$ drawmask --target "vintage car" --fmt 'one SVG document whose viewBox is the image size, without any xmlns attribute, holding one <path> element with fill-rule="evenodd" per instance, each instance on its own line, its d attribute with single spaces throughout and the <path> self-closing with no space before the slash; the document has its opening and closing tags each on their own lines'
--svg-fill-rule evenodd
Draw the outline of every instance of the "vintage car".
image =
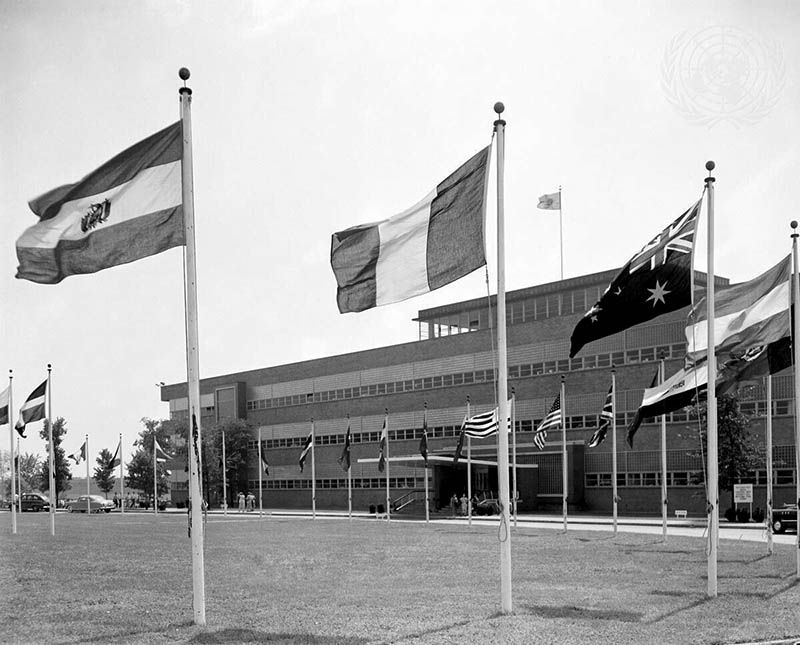
<svg viewBox="0 0 800 645">
<path fill-rule="evenodd" d="M 479 501 L 474 504 L 473 510 L 476 515 L 496 515 L 500 513 L 500 506 L 498 500 L 489 498 Z"/>
<path fill-rule="evenodd" d="M 37 493 L 22 493 L 21 500 L 17 500 L 16 505 L 18 510 L 23 511 L 34 511 L 32 512 L 46 511 L 50 511 L 50 501 L 44 496 Z"/>
<path fill-rule="evenodd" d="M 784 504 L 783 508 L 773 508 L 771 525 L 774 533 L 784 533 L 787 529 L 797 531 L 797 504 Z"/>
<path fill-rule="evenodd" d="M 92 513 L 97 512 L 104 512 L 109 513 L 114 507 L 114 502 L 99 495 L 80 495 L 82 496 L 68 502 L 66 507 L 69 512 L 88 512 Z"/>
</svg>

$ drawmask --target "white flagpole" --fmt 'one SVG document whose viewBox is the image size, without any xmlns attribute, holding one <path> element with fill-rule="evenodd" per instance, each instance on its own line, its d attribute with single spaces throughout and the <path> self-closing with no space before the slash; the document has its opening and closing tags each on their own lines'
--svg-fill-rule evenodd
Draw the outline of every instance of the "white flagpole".
<svg viewBox="0 0 800 645">
<path fill-rule="evenodd" d="M 563 247 L 563 234 L 562 211 L 562 188 L 559 184 L 559 227 L 560 249 L 560 279 L 563 280 L 564 278 Z"/>
<path fill-rule="evenodd" d="M 767 479 L 766 502 L 766 511 L 765 518 L 767 534 L 767 545 L 769 554 L 772 555 L 774 550 L 772 530 L 773 488 L 773 477 L 772 420 L 772 376 L 768 374 L 765 379 L 766 383 L 766 401 L 767 405 L 766 428 L 766 475 Z"/>
<path fill-rule="evenodd" d="M 86 472 L 86 477 L 87 481 L 86 485 L 87 495 L 87 513 L 90 514 L 91 512 L 91 508 L 90 501 L 88 497 L 90 494 L 90 473 L 89 454 L 89 450 L 88 433 L 85 436 L 85 450 Z"/>
<path fill-rule="evenodd" d="M 562 432 L 562 511 L 564 532 L 568 532 L 568 474 L 567 470 L 568 466 L 566 435 L 565 395 L 565 378 L 562 374 L 561 380 L 560 401 L 560 408 Z"/>
<path fill-rule="evenodd" d="M 516 406 L 515 389 L 512 387 L 511 422 L 512 454 L 512 487 L 513 513 L 514 527 L 517 528 L 517 499 L 518 495 L 517 478 L 517 468 L 516 439 L 515 416 Z"/>
<path fill-rule="evenodd" d="M 227 516 L 227 509 L 228 505 L 227 500 L 227 472 L 226 449 L 225 431 L 221 430 L 222 446 L 222 455 L 223 487 L 223 515 Z M 260 427 L 259 429 L 259 451 L 260 449 Z"/>
<path fill-rule="evenodd" d="M 385 411 L 386 442 L 385 450 L 386 498 L 386 515 L 387 523 L 389 523 L 391 518 L 390 497 L 390 478 L 389 447 L 389 442 L 388 407 Z"/>
<path fill-rule="evenodd" d="M 11 465 L 11 506 L 12 528 L 12 534 L 17 534 L 17 529 L 16 503 L 15 496 L 15 468 L 14 435 L 13 406 L 13 371 L 9 370 L 8 416 L 10 443 Z M 16 488 L 21 510 L 21 491 L 17 485 Z M 18 449 L 16 455 L 18 458 Z"/>
<path fill-rule="evenodd" d="M 429 502 L 428 469 L 426 460 L 423 460 L 424 478 L 425 509 L 426 524 L 429 524 Z M 424 419 L 423 428 L 426 435 L 426 450 L 427 448 L 427 402 L 424 402 Z"/>
<path fill-rule="evenodd" d="M 47 369 L 47 421 L 49 437 L 49 482 L 50 504 L 50 513 L 51 535 L 55 537 L 55 508 L 57 503 L 57 499 L 55 487 L 55 477 L 54 473 L 55 467 L 55 461 L 53 441 L 52 418 L 52 397 L 51 376 L 52 366 L 48 362 Z M 21 508 L 21 499 L 20 501 L 20 510 Z"/>
<path fill-rule="evenodd" d="M 316 519 L 316 488 L 315 481 L 316 483 L 315 470 L 315 445 L 316 441 L 314 420 L 312 417 L 311 422 L 311 462 L 312 494 L 312 519 Z"/>
<path fill-rule="evenodd" d="M 612 421 L 611 425 L 612 435 L 612 503 L 613 525 L 613 531 L 616 536 L 618 529 L 618 486 L 617 482 L 618 470 L 616 412 L 616 377 L 615 370 L 613 367 L 611 371 L 612 379 Z"/>
<path fill-rule="evenodd" d="M 157 489 L 157 466 L 156 445 L 157 443 L 155 431 L 154 429 L 153 438 L 154 436 L 153 451 L 153 478 L 154 490 L 153 501 L 154 513 L 156 516 L 158 512 L 157 509 L 158 492 Z"/>
<path fill-rule="evenodd" d="M 348 456 L 347 483 L 348 481 L 348 517 L 349 521 L 352 521 L 352 479 L 351 475 L 352 463 L 352 435 L 350 423 L 350 416 L 348 412 L 347 417 L 347 433 L 345 439 L 346 443 L 349 436 L 351 440 Z"/>
<path fill-rule="evenodd" d="M 707 596 L 717 597 L 717 570 L 719 521 L 718 502 L 718 460 L 716 382 L 715 335 L 715 291 L 714 252 L 714 178 L 710 174 L 715 168 L 714 161 L 709 161 L 705 164 L 709 174 L 705 181 L 707 189 L 708 207 L 707 296 L 707 352 L 708 356 L 707 365 L 708 372 L 707 387 L 707 497 L 709 532 Z"/>
<path fill-rule="evenodd" d="M 472 526 L 472 512 L 473 512 L 471 496 L 471 437 L 467 435 L 467 483 L 470 493 L 467 506 L 468 512 L 468 524 Z M 471 415 L 471 406 L 470 397 L 467 395 L 467 410 L 466 415 L 468 420 Z M 456 507 L 455 511 L 457 511 L 458 503 Z"/>
<path fill-rule="evenodd" d="M 666 431 L 666 415 L 661 415 L 661 469 L 662 473 L 661 482 L 662 530 L 662 538 L 665 543 L 667 540 L 667 524 L 668 502 L 667 474 Z M 661 357 L 659 369 L 659 382 L 663 383 L 665 379 L 665 360 Z"/>
<path fill-rule="evenodd" d="M 182 201 L 185 229 L 185 283 L 186 317 L 187 380 L 190 418 L 189 471 L 190 480 L 189 484 L 191 508 L 190 514 L 192 530 L 191 534 L 192 548 L 193 609 L 195 624 L 202 626 L 206 625 L 205 606 L 203 505 L 200 482 L 201 462 L 201 415 L 199 377 L 199 346 L 195 234 L 193 180 L 193 164 L 191 139 L 191 89 L 185 86 L 179 89 L 183 138 L 182 173 Z M 189 69 L 181 68 L 179 75 L 184 82 L 190 77 Z"/>
<path fill-rule="evenodd" d="M 498 423 L 506 424 L 509 417 L 507 387 L 508 370 L 507 365 L 505 267 L 505 257 L 504 238 L 505 234 L 504 213 L 504 131 L 506 123 L 501 117 L 505 107 L 500 101 L 493 106 L 498 116 L 494 123 L 497 140 L 497 266 L 498 275 L 497 302 L 498 401 Z M 509 449 L 507 432 L 498 427 L 497 456 L 500 505 L 500 541 L 501 612 L 512 613 L 511 538 L 509 518 Z"/>
<path fill-rule="evenodd" d="M 17 494 L 21 496 L 22 492 L 21 491 L 21 472 L 19 468 L 17 468 Z M 20 441 L 18 436 L 17 439 L 17 452 L 16 452 L 18 459 L 20 456 Z M 10 416 L 10 422 L 12 420 Z M 11 408 L 8 409 L 11 411 Z M 21 499 L 20 502 L 21 505 Z"/>
<path fill-rule="evenodd" d="M 262 447 L 261 429 L 259 426 L 258 433 L 258 450 L 259 494 L 259 517 L 262 518 L 263 516 L 263 506 L 262 497 L 263 487 L 262 480 L 263 472 Z"/>
<path fill-rule="evenodd" d="M 119 455 L 120 463 L 119 467 L 120 471 L 120 509 L 122 514 L 124 514 L 125 505 L 124 492 L 123 462 L 122 437 L 122 433 L 120 433 L 119 438 Z"/>
<path fill-rule="evenodd" d="M 798 264 L 797 233 L 798 221 L 792 221 L 791 226 L 793 230 L 792 236 L 793 268 L 793 292 L 795 309 L 794 324 L 794 340 L 793 346 L 794 358 L 794 373 L 795 417 L 794 421 L 795 431 L 795 456 L 796 468 L 795 472 L 796 492 L 795 499 L 798 504 L 796 517 L 797 521 L 796 527 L 797 541 L 795 550 L 796 556 L 796 576 L 800 579 L 800 376 L 797 368 L 800 357 L 800 342 L 796 339 L 800 339 L 800 316 L 796 310 L 800 304 L 800 269 Z"/>
</svg>

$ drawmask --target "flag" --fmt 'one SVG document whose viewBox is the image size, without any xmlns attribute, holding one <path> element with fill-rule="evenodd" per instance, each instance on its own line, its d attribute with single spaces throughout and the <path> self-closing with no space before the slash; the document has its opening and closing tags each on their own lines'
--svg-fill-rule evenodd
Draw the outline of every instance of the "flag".
<svg viewBox="0 0 800 645">
<path fill-rule="evenodd" d="M 558 193 L 546 194 L 539 197 L 539 202 L 536 208 L 548 210 L 561 210 L 560 196 L 560 192 Z"/>
<path fill-rule="evenodd" d="M 544 449 L 546 439 L 548 430 L 555 429 L 561 426 L 561 401 L 559 393 L 556 397 L 549 411 L 536 430 L 533 436 L 533 440 L 535 444 L 540 450 Z"/>
<path fill-rule="evenodd" d="M 462 424 L 456 449 L 454 455 L 453 465 L 457 464 L 461 456 L 463 448 L 463 444 L 465 435 L 465 426 L 467 421 L 467 417 L 465 416 Z"/>
<path fill-rule="evenodd" d="M 477 438 L 486 438 L 497 433 L 498 427 L 498 409 L 494 408 L 493 410 L 476 415 L 467 419 L 464 424 L 463 431 L 466 436 Z M 510 431 L 510 417 L 508 420 L 507 431 Z M 508 403 L 510 412 L 512 402 L 510 399 Z"/>
<path fill-rule="evenodd" d="M 305 440 L 303 444 L 302 450 L 300 455 L 299 462 L 300 472 L 303 472 L 304 465 L 306 457 L 310 450 L 313 444 L 313 430 Z"/>
<path fill-rule="evenodd" d="M 613 384 L 609 390 L 600 415 L 600 424 L 593 434 L 587 446 L 593 448 L 598 446 L 605 439 L 608 428 L 613 419 Z"/>
<path fill-rule="evenodd" d="M 9 396 L 10 390 L 10 386 L 0 393 L 0 425 L 4 425 L 10 423 Z"/>
<path fill-rule="evenodd" d="M 23 232 L 16 244 L 19 265 L 16 277 L 44 284 L 56 284 L 71 275 L 92 273 L 110 267 L 131 262 L 185 244 L 182 205 L 182 125 L 179 121 L 127 149 L 76 183 L 58 187 L 28 202 L 40 221 Z"/>
<path fill-rule="evenodd" d="M 362 311 L 374 307 L 401 301 L 439 288 L 485 265 L 484 221 L 490 146 L 480 151 L 443 181 L 421 201 L 407 210 L 380 222 L 356 226 L 333 234 L 331 246 L 331 265 L 337 281 L 337 304 L 341 313 Z"/>
<path fill-rule="evenodd" d="M 702 364 L 683 368 L 662 383 L 658 384 L 658 370 L 654 376 L 650 386 L 644 390 L 642 402 L 636 412 L 632 421 L 628 426 L 626 439 L 629 446 L 633 448 L 633 438 L 643 420 L 647 418 L 662 415 L 682 408 L 692 404 L 696 396 L 706 390 L 708 375 L 707 364 L 704 360 Z"/>
<path fill-rule="evenodd" d="M 26 424 L 34 422 L 45 418 L 45 402 L 46 396 L 47 382 L 46 380 L 38 386 L 28 397 L 20 410 L 19 418 L 14 427 L 22 438 L 26 438 L 24 433 Z"/>
<path fill-rule="evenodd" d="M 154 435 L 154 449 L 156 456 L 156 462 L 165 462 L 169 459 L 173 459 L 173 456 L 165 452 L 161 447 Z"/>
<path fill-rule="evenodd" d="M 378 468 L 380 472 L 384 472 L 386 461 L 386 455 L 388 439 L 387 426 L 387 420 L 384 418 L 383 426 L 381 432 L 379 444 L 379 457 Z"/>
<path fill-rule="evenodd" d="M 86 459 L 86 443 L 85 441 L 79 450 L 72 454 L 68 455 L 68 458 L 72 459 L 75 463 L 76 466 L 82 461 Z"/>
<path fill-rule="evenodd" d="M 691 304 L 691 262 L 696 224 L 702 200 L 699 200 L 633 256 L 612 281 L 602 296 L 577 323 L 571 337 L 570 357 L 574 357 L 585 344 L 621 331 L 638 324 Z"/>
<path fill-rule="evenodd" d="M 766 345 L 790 335 L 790 257 L 788 255 L 777 264 L 753 280 L 721 289 L 715 294 L 715 354 L 740 354 L 755 346 Z M 687 356 L 693 360 L 704 357 L 707 352 L 707 340 L 708 327 L 706 299 L 702 298 L 693 308 L 688 319 L 696 321 L 686 328 Z"/>
<path fill-rule="evenodd" d="M 262 464 L 263 472 L 265 476 L 269 476 L 269 465 L 268 461 L 264 455 L 262 454 L 261 458 Z"/>
<path fill-rule="evenodd" d="M 428 438 L 427 431 L 428 433 L 427 418 L 427 408 L 425 408 L 424 416 L 423 421 L 423 430 L 419 445 L 419 451 L 424 460 L 425 468 L 429 467 L 428 466 Z"/>
<path fill-rule="evenodd" d="M 754 347 L 741 354 L 730 355 L 728 359 L 718 363 L 718 378 L 716 392 L 720 394 L 730 393 L 742 382 L 760 379 L 765 376 L 778 373 L 792 365 L 792 350 L 791 337 L 787 336 L 779 340 L 765 345 Z"/>
<path fill-rule="evenodd" d="M 109 468 L 112 469 L 118 467 L 121 463 L 121 458 L 120 454 L 121 450 L 121 439 L 113 456 L 109 463 Z"/>
<path fill-rule="evenodd" d="M 339 459 L 338 462 L 342 467 L 346 471 L 350 470 L 351 464 L 351 431 L 350 424 L 348 423 L 343 450 Z"/>
</svg>

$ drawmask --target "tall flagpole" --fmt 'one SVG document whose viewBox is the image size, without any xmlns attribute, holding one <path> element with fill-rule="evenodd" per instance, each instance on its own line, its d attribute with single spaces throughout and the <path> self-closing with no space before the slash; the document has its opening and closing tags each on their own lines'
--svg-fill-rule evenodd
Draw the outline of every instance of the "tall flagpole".
<svg viewBox="0 0 800 645">
<path fill-rule="evenodd" d="M 708 209 L 707 294 L 707 366 L 708 372 L 707 385 L 707 502 L 709 531 L 707 596 L 717 597 L 717 560 L 719 524 L 718 499 L 718 458 L 716 384 L 715 331 L 715 283 L 714 260 L 714 186 L 715 178 L 710 174 L 715 168 L 714 161 L 709 161 L 705 164 L 709 174 L 705 181 L 707 189 Z"/>
<path fill-rule="evenodd" d="M 561 375 L 560 403 L 560 408 L 562 432 L 562 505 L 563 527 L 565 534 L 568 530 L 568 460 L 567 455 L 566 432 L 565 395 L 565 376 Z"/>
<path fill-rule="evenodd" d="M 612 503 L 613 525 L 613 531 L 616 536 L 618 529 L 618 486 L 617 481 L 618 473 L 618 469 L 616 413 L 616 376 L 615 369 L 612 367 L 611 373 L 612 377 L 612 423 L 611 427 L 612 433 Z"/>
<path fill-rule="evenodd" d="M 386 498 L 386 515 L 387 523 L 390 522 L 391 513 L 390 502 L 390 478 L 389 447 L 389 441 L 388 408 L 385 408 L 385 415 L 386 438 L 385 455 L 385 466 Z"/>
<path fill-rule="evenodd" d="M 90 500 L 88 497 L 90 494 L 90 473 L 89 454 L 89 450 L 88 433 L 85 436 L 85 450 L 86 472 L 86 477 L 87 481 L 86 485 L 87 493 L 87 513 L 90 514 L 91 510 Z"/>
<path fill-rule="evenodd" d="M 222 452 L 223 496 L 223 515 L 227 516 L 228 501 L 227 492 L 227 472 L 226 449 L 225 431 L 224 428 L 221 432 L 222 446 Z M 260 427 L 259 429 L 259 450 L 260 448 Z"/>
<path fill-rule="evenodd" d="M 468 514 L 468 524 L 472 526 L 472 513 L 473 511 L 471 497 L 471 437 L 467 434 L 467 482 L 469 493 L 467 506 Z M 471 404 L 469 394 L 467 397 L 467 410 L 466 414 L 468 420 L 471 415 Z M 457 510 L 458 504 L 456 504 L 456 509 L 453 511 Z"/>
<path fill-rule="evenodd" d="M 516 430 L 515 426 L 516 418 L 516 406 L 515 389 L 512 387 L 510 428 L 512 443 L 512 493 L 513 515 L 514 527 L 517 528 L 517 499 L 518 495 L 517 478 L 517 466 L 516 443 Z"/>
<path fill-rule="evenodd" d="M 661 486 L 662 538 L 665 543 L 667 540 L 667 523 L 668 503 L 667 472 L 666 433 L 666 416 L 664 413 L 661 417 Z M 663 383 L 665 379 L 665 361 L 663 356 L 660 361 L 659 370 L 659 382 Z"/>
<path fill-rule="evenodd" d="M 350 445 L 348 455 L 347 481 L 348 483 L 348 517 L 349 521 L 352 521 L 352 478 L 351 474 L 352 462 L 352 438 L 350 416 L 348 411 L 347 418 L 347 433 L 345 439 L 346 443 L 350 437 Z"/>
<path fill-rule="evenodd" d="M 765 517 L 767 534 L 767 545 L 769 554 L 772 555 L 774 551 L 772 527 L 773 491 L 773 477 L 772 420 L 772 381 L 771 374 L 767 374 L 766 379 L 766 401 L 767 405 L 766 428 L 766 475 L 767 479 L 766 502 L 766 513 Z"/>
<path fill-rule="evenodd" d="M 182 67 L 178 74 L 184 82 L 184 87 L 179 89 L 181 113 L 183 146 L 182 163 L 182 201 L 185 229 L 185 278 L 187 378 L 190 420 L 189 485 L 191 507 L 190 514 L 191 525 L 196 529 L 191 531 L 192 552 L 193 605 L 194 623 L 201 626 L 206 625 L 205 606 L 203 507 L 200 482 L 201 415 L 199 377 L 199 346 L 195 236 L 194 215 L 193 172 L 191 117 L 191 89 L 185 86 L 190 74 L 188 69 Z"/>
<path fill-rule="evenodd" d="M 560 249 L 560 279 L 563 280 L 564 278 L 563 247 L 563 233 L 562 210 L 562 188 L 559 184 L 559 227 Z"/>
<path fill-rule="evenodd" d="M 17 501 L 15 498 L 15 471 L 17 464 L 15 463 L 14 440 L 13 403 L 13 371 L 9 369 L 8 419 L 10 442 L 11 466 L 11 506 L 12 528 L 12 534 L 17 534 L 17 524 L 16 509 Z M 21 491 L 17 485 L 16 488 L 21 510 Z M 18 457 L 18 449 L 16 454 Z"/>
<path fill-rule="evenodd" d="M 312 417 L 311 422 L 311 467 L 312 489 L 312 519 L 316 519 L 316 488 L 315 465 L 315 443 L 316 443 L 314 419 Z"/>
<path fill-rule="evenodd" d="M 507 389 L 508 368 L 507 362 L 505 270 L 505 257 L 504 238 L 505 234 L 504 213 L 504 133 L 506 122 L 501 116 L 505 107 L 500 101 L 493 106 L 498 118 L 493 122 L 497 138 L 497 272 L 497 335 L 498 369 L 498 416 L 504 427 L 509 416 Z M 501 612 L 512 613 L 511 546 L 511 536 L 509 518 L 509 457 L 508 434 L 505 427 L 498 428 L 497 453 L 498 475 L 500 506 L 500 567 L 501 589 Z"/>
<path fill-rule="evenodd" d="M 156 516 L 158 512 L 157 508 L 158 504 L 157 477 L 157 464 L 156 445 L 157 443 L 155 431 L 154 429 L 153 438 L 153 478 L 154 490 L 153 501 L 154 513 Z"/>
<path fill-rule="evenodd" d="M 262 498 L 263 488 L 262 479 L 264 467 L 262 456 L 262 448 L 261 427 L 258 428 L 258 455 L 259 489 L 259 518 L 263 517 L 263 507 Z"/>
<path fill-rule="evenodd" d="M 21 472 L 19 468 L 17 468 L 17 494 L 21 496 L 22 493 L 21 488 Z M 18 459 L 20 455 L 20 444 L 19 437 L 17 437 L 17 452 L 16 452 Z M 20 502 L 21 505 L 21 499 Z M 10 420 L 11 422 L 11 417 Z"/>
<path fill-rule="evenodd" d="M 119 438 L 119 457 L 120 463 L 119 467 L 120 471 L 120 510 L 123 515 L 124 513 L 125 506 L 124 491 L 123 463 L 122 450 L 122 433 L 120 433 Z"/>
<path fill-rule="evenodd" d="M 800 316 L 796 313 L 794 320 L 794 340 L 793 346 L 794 356 L 794 379 L 795 417 L 794 421 L 795 429 L 795 472 L 796 492 L 795 499 L 798 503 L 796 519 L 797 548 L 795 549 L 796 557 L 796 576 L 800 579 L 800 380 L 797 366 L 800 359 L 800 342 L 796 341 L 800 338 Z M 800 265 L 798 265 L 797 232 L 798 221 L 792 221 L 791 226 L 793 230 L 792 236 L 793 270 L 793 291 L 795 310 L 800 304 Z"/>
<path fill-rule="evenodd" d="M 55 537 L 55 508 L 57 503 L 55 485 L 55 456 L 53 442 L 52 417 L 52 397 L 51 376 L 52 366 L 48 362 L 47 369 L 47 419 L 49 443 L 49 477 L 50 507 L 50 513 L 51 535 Z M 21 499 L 20 501 L 20 510 L 21 508 Z"/>
<path fill-rule="evenodd" d="M 429 505 L 429 495 L 427 453 L 423 462 L 424 474 L 424 483 L 425 505 L 425 512 L 426 524 L 430 522 Z M 425 433 L 426 447 L 427 452 L 427 400 L 424 403 L 424 415 L 423 432 Z"/>
</svg>

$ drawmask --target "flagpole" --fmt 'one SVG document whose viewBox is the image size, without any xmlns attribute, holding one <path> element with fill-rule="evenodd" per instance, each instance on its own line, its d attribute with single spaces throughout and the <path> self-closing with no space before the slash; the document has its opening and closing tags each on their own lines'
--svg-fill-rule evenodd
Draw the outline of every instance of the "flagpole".
<svg viewBox="0 0 800 645">
<path fill-rule="evenodd" d="M 154 471 L 153 474 L 154 492 L 153 499 L 154 515 L 157 515 L 157 499 L 158 495 L 157 488 L 157 466 L 156 443 L 157 443 L 155 431 L 154 429 L 153 436 L 154 437 L 153 444 L 153 467 Z"/>
<path fill-rule="evenodd" d="M 498 118 L 493 122 L 497 138 L 497 297 L 497 341 L 498 363 L 498 417 L 506 425 L 509 414 L 508 408 L 507 383 L 508 378 L 506 328 L 505 257 L 504 238 L 505 232 L 504 213 L 504 133 L 506 122 L 501 116 L 505 107 L 500 101 L 493 106 Z M 509 524 L 509 466 L 508 433 L 498 428 L 498 447 L 497 454 L 500 507 L 500 568 L 502 613 L 512 613 L 511 546 Z"/>
<path fill-rule="evenodd" d="M 661 485 L 662 527 L 662 538 L 665 543 L 667 540 L 667 519 L 668 507 L 667 468 L 666 437 L 666 414 L 661 414 L 661 472 L 662 470 Z M 663 356 L 660 361 L 659 372 L 660 383 L 663 383 L 665 379 L 665 361 Z"/>
<path fill-rule="evenodd" d="M 611 373 L 612 377 L 612 423 L 611 427 L 612 431 L 612 504 L 613 526 L 613 531 L 616 536 L 618 529 L 618 483 L 617 485 L 618 470 L 616 412 L 616 377 L 615 368 L 612 367 Z"/>
<path fill-rule="evenodd" d="M 568 465 L 566 437 L 565 394 L 565 376 L 561 375 L 560 403 L 560 409 L 562 433 L 562 511 L 564 532 L 568 532 L 568 474 L 567 469 Z"/>
<path fill-rule="evenodd" d="M 191 525 L 196 528 L 191 532 L 192 548 L 193 609 L 195 625 L 206 625 L 205 606 L 204 560 L 203 502 L 200 485 L 201 459 L 200 452 L 201 436 L 199 369 L 199 346 L 196 263 L 191 122 L 191 89 L 184 86 L 191 74 L 187 68 L 180 68 L 179 75 L 185 84 L 179 89 L 181 113 L 183 146 L 182 163 L 182 202 L 185 230 L 185 278 L 186 322 L 187 378 L 190 417 L 189 484 L 191 507 L 190 511 Z"/>
<path fill-rule="evenodd" d="M 9 369 L 8 419 L 10 442 L 11 464 L 11 506 L 12 528 L 12 534 L 17 534 L 17 525 L 16 508 L 17 502 L 15 498 L 15 472 L 16 468 L 14 446 L 13 398 L 13 370 Z M 17 493 L 21 510 L 21 490 L 16 486 Z"/>
<path fill-rule="evenodd" d="M 717 560 L 719 524 L 718 501 L 718 457 L 716 392 L 715 327 L 712 323 L 715 319 L 714 225 L 714 177 L 710 174 L 715 168 L 714 161 L 708 161 L 705 166 L 710 175 L 705 179 L 708 203 L 707 300 L 707 355 L 708 382 L 707 393 L 707 491 L 708 499 L 707 503 L 709 528 L 708 571 L 707 596 L 717 597 Z"/>
<path fill-rule="evenodd" d="M 766 423 L 766 475 L 767 479 L 766 502 L 766 524 L 768 553 L 772 555 L 774 550 L 772 530 L 773 488 L 773 477 L 772 420 L 772 381 L 771 374 L 766 375 L 766 406 L 767 410 Z"/>
<path fill-rule="evenodd" d="M 516 443 L 516 433 L 515 420 L 516 406 L 515 389 L 512 388 L 511 401 L 512 399 L 511 410 L 511 427 L 512 449 L 512 491 L 513 517 L 514 527 L 517 528 L 517 498 L 518 494 L 517 479 L 517 466 Z"/>
<path fill-rule="evenodd" d="M 386 497 L 386 515 L 387 523 L 389 523 L 391 514 L 390 503 L 390 492 L 389 477 L 390 473 L 389 454 L 390 456 L 389 447 L 389 441 L 388 408 L 386 408 L 385 411 L 386 443 L 385 451 Z"/>
<path fill-rule="evenodd" d="M 48 362 L 47 367 L 47 417 L 49 450 L 49 473 L 48 479 L 50 498 L 50 513 L 51 535 L 55 537 L 55 507 L 57 502 L 56 497 L 54 468 L 55 470 L 55 456 L 53 442 L 52 419 L 52 397 L 51 376 L 52 366 Z M 20 501 L 20 510 L 21 508 L 21 499 Z"/>
<path fill-rule="evenodd" d="M 21 496 L 21 472 L 19 468 L 19 463 L 17 463 L 17 495 Z M 17 437 L 17 455 L 18 461 L 20 456 L 20 444 L 19 437 Z M 20 505 L 21 503 L 21 497 L 20 498 Z M 20 513 L 21 511 L 21 505 L 20 507 Z M 9 420 L 11 421 L 11 417 Z"/>
<path fill-rule="evenodd" d="M 467 474 L 468 490 L 471 490 L 471 437 L 467 434 Z M 471 493 L 468 499 L 468 503 L 467 507 L 468 511 L 468 525 L 472 526 L 472 511 L 473 511 L 471 499 Z M 466 417 L 468 420 L 471 416 L 471 406 L 470 397 L 467 395 L 467 410 Z"/>
<path fill-rule="evenodd" d="M 91 510 L 90 501 L 88 497 L 90 494 L 90 475 L 89 452 L 89 448 L 88 433 L 85 436 L 85 450 L 86 472 L 86 476 L 87 482 L 86 486 L 87 492 L 87 513 L 90 514 Z"/>
<path fill-rule="evenodd" d="M 350 441 L 348 449 L 348 466 L 347 471 L 348 493 L 348 520 L 352 522 L 352 478 L 351 474 L 352 462 L 352 438 L 350 416 L 348 411 L 347 418 L 347 433 L 345 439 L 346 445 L 349 437 Z"/>
<path fill-rule="evenodd" d="M 122 514 L 124 514 L 125 503 L 124 496 L 124 484 L 123 469 L 122 446 L 122 432 L 119 436 L 119 440 L 120 478 L 120 509 Z"/>
<path fill-rule="evenodd" d="M 259 517 L 263 519 L 263 509 L 262 494 L 263 488 L 262 479 L 264 467 L 262 456 L 262 446 L 261 429 L 259 426 L 258 433 L 258 461 L 259 483 Z"/>
<path fill-rule="evenodd" d="M 796 556 L 796 576 L 800 579 L 800 380 L 797 367 L 800 359 L 800 342 L 796 342 L 800 337 L 800 316 L 796 312 L 794 318 L 794 340 L 793 346 L 794 360 L 794 382 L 795 414 L 794 424 L 795 428 L 795 455 L 796 469 L 795 473 L 797 510 L 796 538 L 797 542 L 795 550 Z M 793 230 L 792 234 L 793 272 L 793 292 L 795 309 L 800 302 L 800 269 L 798 264 L 797 233 L 798 221 L 792 221 L 791 226 Z"/>
<path fill-rule="evenodd" d="M 425 438 L 426 453 L 425 454 L 423 463 L 424 475 L 425 512 L 426 524 L 428 524 L 430 520 L 429 513 L 429 496 L 428 475 L 427 452 L 427 400 L 424 403 L 424 414 L 423 431 Z"/>
<path fill-rule="evenodd" d="M 228 499 L 227 494 L 227 472 L 226 449 L 225 431 L 224 428 L 221 432 L 222 444 L 222 454 L 223 488 L 223 515 L 227 516 Z M 260 427 L 259 429 L 259 452 L 260 450 Z"/>
<path fill-rule="evenodd" d="M 315 484 L 316 480 L 315 473 L 315 445 L 316 441 L 315 434 L 315 427 L 314 420 L 312 417 L 311 422 L 311 462 L 312 494 L 312 519 L 316 520 L 316 488 Z"/>
<path fill-rule="evenodd" d="M 564 278 L 563 248 L 563 235 L 562 212 L 562 188 L 559 184 L 559 227 L 560 249 L 560 270 L 561 268 L 560 279 L 563 280 Z"/>
</svg>

